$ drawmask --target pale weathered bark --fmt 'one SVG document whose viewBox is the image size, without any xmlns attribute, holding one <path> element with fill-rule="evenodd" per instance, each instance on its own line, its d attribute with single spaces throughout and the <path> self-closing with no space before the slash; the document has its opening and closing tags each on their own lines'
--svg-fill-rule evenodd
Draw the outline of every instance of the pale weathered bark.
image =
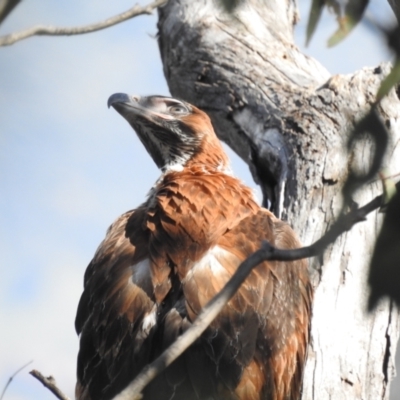
<svg viewBox="0 0 400 400">
<path fill-rule="evenodd" d="M 292 28 L 298 17 L 294 0 L 243 0 L 231 15 L 227 13 L 214 0 L 171 0 L 159 12 L 160 47 L 165 73 L 172 95 L 194 103 L 209 113 L 220 138 L 229 144 L 248 164 L 276 213 L 289 222 L 299 234 L 306 245 L 321 236 L 340 210 L 342 201 L 341 190 L 350 168 L 367 169 L 373 148 L 367 138 L 353 150 L 347 153 L 346 147 L 349 131 L 356 121 L 368 111 L 378 88 L 389 67 L 366 68 L 351 75 L 333 77 L 316 61 L 302 54 L 293 42 Z M 322 260 L 309 260 L 316 286 L 311 342 L 305 376 L 303 399 L 388 399 L 388 383 L 394 373 L 394 355 L 400 323 L 399 313 L 383 301 L 374 313 L 366 314 L 368 290 L 366 281 L 368 264 L 380 222 L 380 216 L 375 212 L 365 223 L 359 224 L 330 247 Z M 392 173 L 400 171 L 400 103 L 394 90 L 381 104 L 379 111 L 391 134 L 391 143 L 386 163 Z M 362 205 L 381 192 L 380 182 L 373 182 L 357 194 L 355 200 Z"/>
</svg>

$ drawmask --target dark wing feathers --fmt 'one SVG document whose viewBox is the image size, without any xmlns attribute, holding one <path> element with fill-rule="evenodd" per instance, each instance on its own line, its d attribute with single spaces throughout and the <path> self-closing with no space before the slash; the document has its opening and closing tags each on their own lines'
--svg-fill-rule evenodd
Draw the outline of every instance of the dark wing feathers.
<svg viewBox="0 0 400 400">
<path fill-rule="evenodd" d="M 91 399 L 107 399 L 116 394 L 124 386 L 149 362 L 148 347 L 142 345 L 148 338 L 142 334 L 141 326 L 144 316 L 151 311 L 154 304 L 154 300 L 149 292 L 148 284 L 144 276 L 135 283 L 132 278 L 137 267 L 146 255 L 143 251 L 147 246 L 139 241 L 133 246 L 125 234 L 126 225 L 130 218 L 136 213 L 140 214 L 143 210 L 139 209 L 135 212 L 130 212 L 123 215 L 112 225 L 89 266 L 85 275 L 84 289 L 78 308 L 76 323 L 77 332 L 81 334 L 81 343 L 78 358 L 78 371 L 77 398 L 82 400 Z M 136 252 L 136 246 L 141 250 Z M 138 234 L 137 238 L 144 237 Z"/>
</svg>

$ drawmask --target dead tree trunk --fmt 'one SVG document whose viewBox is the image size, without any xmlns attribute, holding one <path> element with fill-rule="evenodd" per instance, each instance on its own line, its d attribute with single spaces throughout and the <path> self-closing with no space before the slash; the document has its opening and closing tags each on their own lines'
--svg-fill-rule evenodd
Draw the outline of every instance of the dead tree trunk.
<svg viewBox="0 0 400 400">
<path fill-rule="evenodd" d="M 220 138 L 226 142 L 247 162 L 275 213 L 290 223 L 299 234 L 304 244 L 308 244 L 320 237 L 335 218 L 342 204 L 341 189 L 351 168 L 362 170 L 368 167 L 373 149 L 367 138 L 353 150 L 347 151 L 346 144 L 351 127 L 369 110 L 379 85 L 390 67 L 365 68 L 350 75 L 331 76 L 317 61 L 302 54 L 293 42 L 293 26 L 298 18 L 295 0 L 250 0 L 239 2 L 232 14 L 225 12 L 216 0 L 171 0 L 159 12 L 160 49 L 166 78 L 173 96 L 192 102 L 209 113 Z M 366 222 L 357 225 L 327 250 L 323 259 L 311 259 L 310 265 L 315 277 L 315 294 L 311 342 L 304 382 L 303 399 L 387 399 L 389 382 L 394 372 L 394 357 L 399 327 L 399 313 L 387 302 L 382 302 L 374 314 L 366 314 L 368 290 L 366 279 L 368 265 L 380 222 L 380 214 L 374 213 Z M 379 113 L 390 131 L 392 141 L 386 165 L 392 173 L 400 171 L 400 103 L 394 91 L 380 104 Z M 360 205 L 365 203 L 383 190 L 378 182 L 372 182 L 354 198 Z"/>
</svg>

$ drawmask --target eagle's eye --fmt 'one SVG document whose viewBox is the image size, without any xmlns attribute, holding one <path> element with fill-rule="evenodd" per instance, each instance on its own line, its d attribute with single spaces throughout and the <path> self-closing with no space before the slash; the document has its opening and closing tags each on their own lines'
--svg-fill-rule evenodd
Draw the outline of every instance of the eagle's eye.
<svg viewBox="0 0 400 400">
<path fill-rule="evenodd" d="M 188 112 L 188 110 L 184 105 L 176 104 L 169 107 L 168 110 L 171 114 L 180 115 L 189 113 Z"/>
</svg>

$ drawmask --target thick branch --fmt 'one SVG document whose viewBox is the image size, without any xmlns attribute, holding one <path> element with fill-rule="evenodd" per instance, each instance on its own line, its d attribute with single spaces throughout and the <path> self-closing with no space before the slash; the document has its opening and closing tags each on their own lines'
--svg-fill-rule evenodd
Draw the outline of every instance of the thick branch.
<svg viewBox="0 0 400 400">
<path fill-rule="evenodd" d="M 351 229 L 356 223 L 364 220 L 368 214 L 383 205 L 383 197 L 381 194 L 361 208 L 353 208 L 349 213 L 341 215 L 332 227 L 328 230 L 324 236 L 310 246 L 291 250 L 278 249 L 272 246 L 268 242 L 264 242 L 261 248 L 241 263 L 236 272 L 223 288 L 203 309 L 190 328 L 184 333 L 152 363 L 147 366 L 132 383 L 119 394 L 112 399 L 114 400 L 137 400 L 141 399 L 141 393 L 146 386 L 160 373 L 165 369 L 185 351 L 190 345 L 194 343 L 207 328 L 222 310 L 254 268 L 264 261 L 289 261 L 318 256 L 343 233 Z M 400 189 L 399 183 L 397 188 Z"/>
<path fill-rule="evenodd" d="M 110 27 L 140 15 L 151 14 L 156 8 L 165 4 L 167 0 L 157 0 L 143 7 L 136 5 L 130 9 L 120 14 L 98 23 L 76 27 L 59 27 L 38 25 L 24 30 L 0 37 L 0 46 L 6 46 L 35 35 L 64 36 L 76 35 L 94 32 L 100 30 Z"/>
<path fill-rule="evenodd" d="M 47 377 L 43 376 L 40 372 L 36 370 L 31 370 L 30 374 L 37 379 L 47 388 L 60 400 L 70 400 L 70 398 L 63 393 L 57 386 L 54 377 L 51 376 Z"/>
</svg>

